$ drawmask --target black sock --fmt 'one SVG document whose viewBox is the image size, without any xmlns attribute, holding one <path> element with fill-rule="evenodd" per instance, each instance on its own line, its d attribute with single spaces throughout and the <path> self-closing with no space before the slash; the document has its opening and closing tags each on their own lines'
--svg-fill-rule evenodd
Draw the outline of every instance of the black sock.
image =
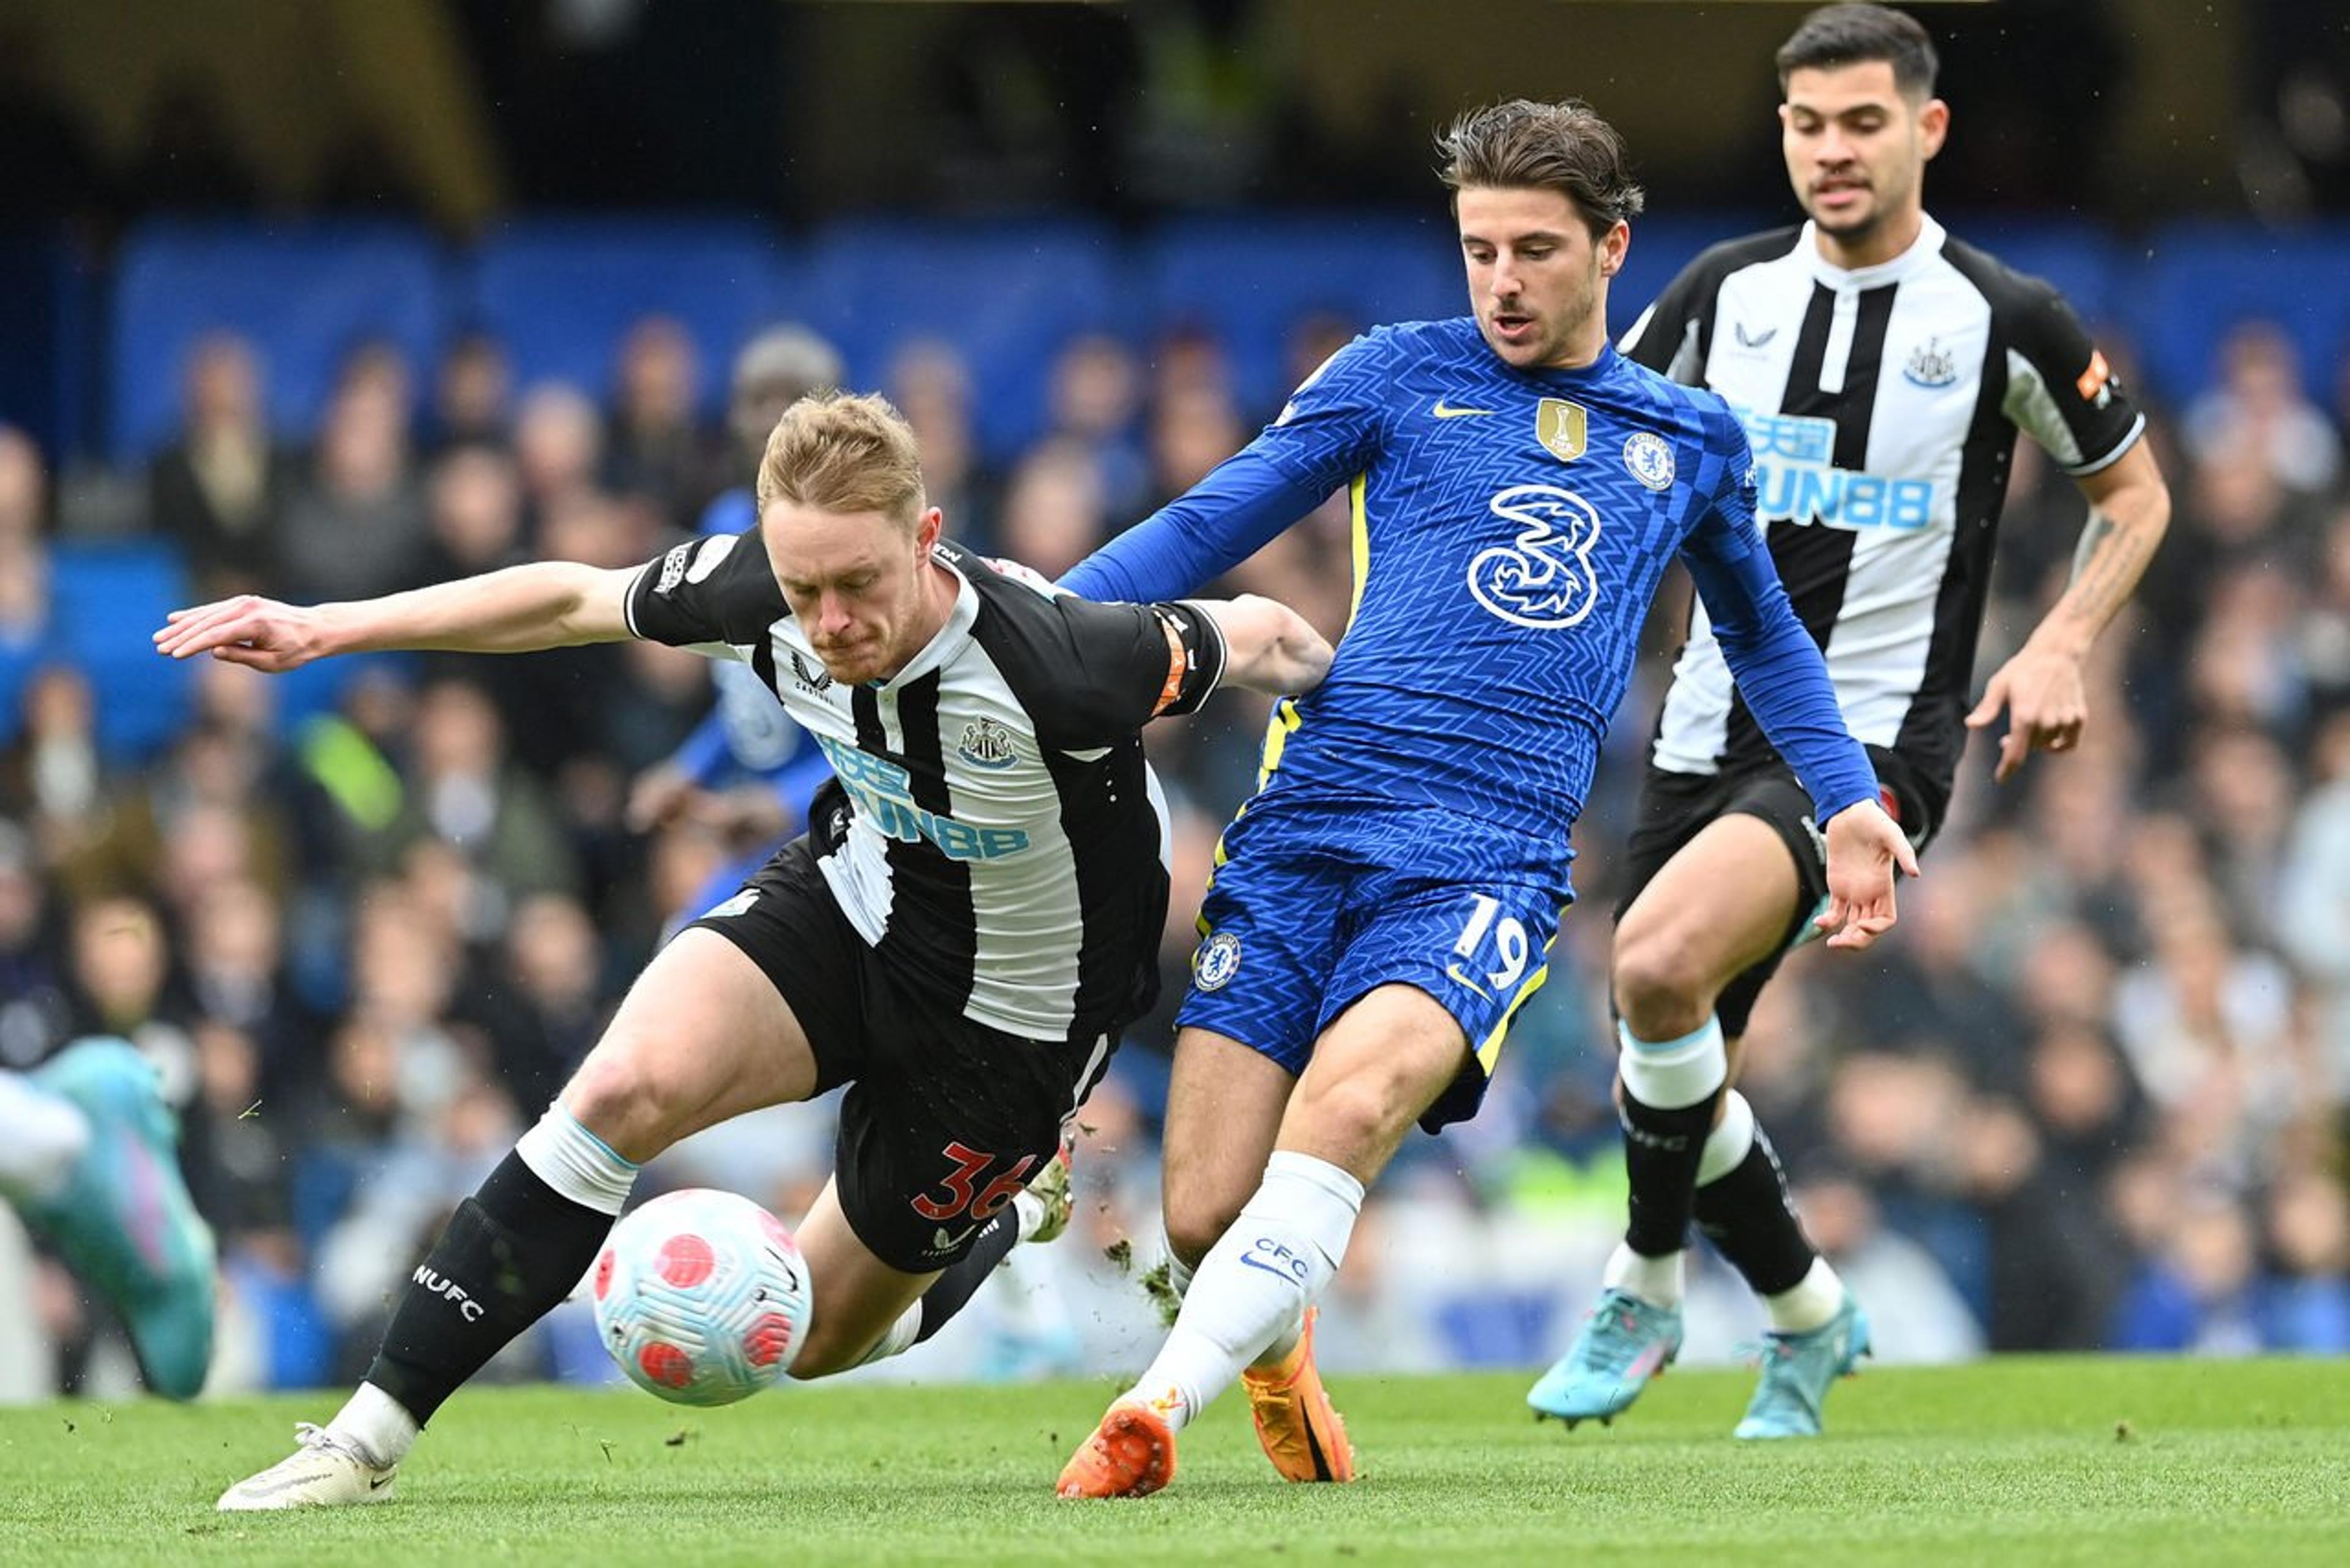
<svg viewBox="0 0 2350 1568">
<path fill-rule="evenodd" d="M 1758 1125 L 1752 1147 L 1731 1172 L 1695 1190 L 1694 1217 L 1702 1233 L 1760 1295 L 1772 1296 L 1792 1289 L 1806 1276 L 1817 1254 L 1805 1237 L 1788 1194 L 1783 1175 L 1769 1138 Z"/>
<path fill-rule="evenodd" d="M 1691 1217 L 1697 1171 L 1722 1090 L 1719 1088 L 1695 1105 L 1668 1110 L 1638 1102 L 1627 1090 L 1622 1096 L 1619 1118 L 1624 1133 L 1629 1194 L 1629 1218 L 1625 1240 L 1632 1251 L 1646 1257 L 1662 1257 L 1683 1249 Z"/>
<path fill-rule="evenodd" d="M 945 1269 L 920 1299 L 922 1316 L 913 1343 L 926 1342 L 965 1306 L 972 1295 L 1019 1241 L 1017 1215 L 1010 1204 L 982 1230 L 966 1256 Z"/>
<path fill-rule="evenodd" d="M 615 1219 L 558 1195 L 515 1153 L 510 1153 L 473 1196 L 463 1201 L 402 1294 L 367 1379 L 389 1394 L 422 1426 L 450 1396 L 504 1346 L 565 1298 L 585 1274 Z"/>
</svg>

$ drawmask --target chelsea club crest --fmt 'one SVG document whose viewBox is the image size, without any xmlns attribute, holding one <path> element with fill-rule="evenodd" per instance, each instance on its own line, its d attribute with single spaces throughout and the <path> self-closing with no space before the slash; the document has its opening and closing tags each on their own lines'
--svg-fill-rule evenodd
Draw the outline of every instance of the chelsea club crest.
<svg viewBox="0 0 2350 1568">
<path fill-rule="evenodd" d="M 1241 964 L 1242 950 L 1239 938 L 1229 932 L 1217 932 L 1199 949 L 1194 964 L 1194 980 L 1199 990 L 1211 992 L 1220 989 L 1234 977 Z"/>
<path fill-rule="evenodd" d="M 1670 446 L 1660 437 L 1650 431 L 1638 431 L 1627 440 L 1623 451 L 1625 465 L 1632 476 L 1645 487 L 1659 492 L 1669 489 L 1675 479 L 1676 464 Z"/>
</svg>

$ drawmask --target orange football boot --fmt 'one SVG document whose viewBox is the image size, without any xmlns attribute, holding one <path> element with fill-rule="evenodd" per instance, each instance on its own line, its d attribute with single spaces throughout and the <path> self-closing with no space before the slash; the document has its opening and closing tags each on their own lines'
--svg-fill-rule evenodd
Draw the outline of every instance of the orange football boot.
<svg viewBox="0 0 2350 1568">
<path fill-rule="evenodd" d="M 1095 1498 L 1143 1497 L 1160 1490 L 1171 1480 L 1177 1469 L 1175 1434 L 1162 1416 L 1147 1405 L 1124 1401 L 1112 1406 L 1097 1428 L 1066 1465 L 1055 1488 L 1062 1498 Z"/>
<path fill-rule="evenodd" d="M 1248 1396 L 1261 1447 L 1278 1471 L 1290 1481 L 1349 1482 L 1357 1478 L 1355 1455 L 1343 1422 L 1325 1390 L 1313 1359 L 1314 1327 L 1318 1309 L 1308 1307 L 1301 1340 L 1277 1367 L 1244 1369 L 1242 1380 Z"/>
</svg>

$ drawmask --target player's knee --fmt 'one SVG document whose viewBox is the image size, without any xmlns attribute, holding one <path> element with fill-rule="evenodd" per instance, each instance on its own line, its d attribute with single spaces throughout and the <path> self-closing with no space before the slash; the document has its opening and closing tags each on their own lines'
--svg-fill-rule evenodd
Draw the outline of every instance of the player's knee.
<svg viewBox="0 0 2350 1568">
<path fill-rule="evenodd" d="M 1199 1184 L 1170 1185 L 1163 1193 L 1163 1215 L 1169 1246 L 1186 1265 L 1195 1269 L 1236 1218 L 1250 1191 L 1210 1190 Z"/>
<path fill-rule="evenodd" d="M 1325 1148 L 1347 1152 L 1347 1163 L 1381 1164 L 1425 1106 L 1429 1096 L 1405 1073 L 1365 1067 L 1317 1085 L 1304 1096 L 1303 1113 L 1315 1142 Z"/>
<path fill-rule="evenodd" d="M 1617 1008 L 1635 1034 L 1650 1039 L 1669 1039 L 1700 1027 L 1711 1007 L 1716 980 L 1696 945 L 1668 930 L 1620 937 L 1610 973 Z"/>
<path fill-rule="evenodd" d="M 587 1056 L 561 1094 L 562 1102 L 583 1126 L 627 1158 L 642 1162 L 674 1141 L 670 1131 L 683 1109 L 674 1104 L 674 1079 L 659 1070 L 654 1053 L 639 1043 L 608 1036 Z"/>
</svg>

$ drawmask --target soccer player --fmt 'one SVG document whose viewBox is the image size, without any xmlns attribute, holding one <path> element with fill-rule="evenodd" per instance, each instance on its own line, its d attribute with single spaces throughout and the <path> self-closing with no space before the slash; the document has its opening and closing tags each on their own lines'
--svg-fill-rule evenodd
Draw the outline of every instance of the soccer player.
<svg viewBox="0 0 2350 1568">
<path fill-rule="evenodd" d="M 149 1387 L 172 1399 L 193 1398 L 209 1369 L 214 1328 L 215 1248 L 213 1233 L 197 1211 L 179 1170 L 175 1119 L 160 1095 L 157 1069 L 126 1040 L 95 1037 L 74 1042 L 31 1073 L 0 1072 L 0 1189 L 34 1232 L 52 1244 L 71 1270 L 120 1313 Z"/>
<path fill-rule="evenodd" d="M 1179 1430 L 1236 1376 L 1245 1381 L 1262 1443 L 1282 1474 L 1295 1480 L 1349 1480 L 1354 1453 L 1311 1362 L 1311 1307 L 1343 1260 L 1362 1196 L 1416 1119 L 1430 1129 L 1472 1114 L 1516 1010 L 1539 984 L 1570 887 L 1568 842 L 1659 577 L 1676 556 L 1689 563 L 1755 712 L 1799 768 L 1832 854 L 1825 925 L 1837 946 L 1864 948 L 1894 922 L 1895 870 L 1914 865 L 1860 748 L 1844 730 L 1817 648 L 1793 614 L 1754 524 L 1748 444 L 1726 404 L 1621 358 L 1606 333 L 1606 296 L 1641 201 L 1615 130 L 1583 104 L 1513 101 L 1464 115 L 1442 139 L 1473 315 L 1378 329 L 1344 348 L 1300 389 L 1274 423 L 1189 493 L 1072 570 L 1065 583 L 1082 594 L 1152 596 L 1213 577 L 1345 485 L 1356 519 L 1356 607 L 1326 681 L 1274 711 L 1260 788 L 1227 831 L 1202 910 L 1192 990 L 1182 1009 L 1167 1120 L 1164 1216 L 1181 1312 L 1161 1351 L 1063 1470 L 1063 1496 L 1144 1495 L 1170 1480 Z M 1702 1071 L 1674 1047 L 1665 1072 Z"/>
<path fill-rule="evenodd" d="M 755 530 L 685 543 L 636 571 L 538 563 L 378 599 L 302 609 L 246 597 L 172 614 L 158 649 L 280 671 L 330 653 L 395 647 L 506 652 L 638 636 L 746 661 L 824 748 L 838 776 L 811 823 L 745 886 L 660 950 L 556 1102 L 452 1220 L 400 1299 L 369 1376 L 327 1428 L 302 1427 L 296 1453 L 224 1493 L 224 1511 L 380 1501 L 418 1432 L 456 1388 L 580 1281 L 647 1159 L 689 1134 L 745 1111 L 847 1084 L 835 1175 L 796 1231 L 811 1276 L 815 1312 L 790 1371 L 815 1377 L 897 1353 L 936 1332 L 1014 1242 L 1066 1222 L 1067 1201 L 1022 1190 L 1055 1172 L 1065 1126 L 1105 1066 L 1122 1026 L 1149 1006 L 1169 889 L 1163 812 L 1138 732 L 1156 714 L 1191 711 L 1222 679 L 1280 691 L 1311 688 L 1330 649 L 1301 618 L 1270 600 L 1101 606 L 972 556 L 941 539 L 941 514 L 926 504 L 912 431 L 883 400 L 822 396 L 797 402 L 775 427 L 761 464 Z"/>
<path fill-rule="evenodd" d="M 2129 595 L 2166 529 L 2169 504 L 2136 410 L 2061 297 L 1944 232 L 1922 209 L 1923 168 L 1943 144 L 1950 112 L 1933 94 L 1937 56 L 1924 29 L 1899 11 L 1846 4 L 1811 13 L 1778 53 L 1783 155 L 1808 223 L 1720 244 L 1692 262 L 1625 337 L 1627 358 L 1723 395 L 1747 424 L 1771 551 L 1800 618 L 1824 650 L 1844 713 L 1868 749 L 1889 811 L 1921 849 L 1940 824 L 1967 734 L 2008 716 L 1995 777 L 2010 779 L 2033 751 L 2074 748 L 2086 721 L 2084 664 L 2093 640 Z M 1826 889 L 1811 806 L 1750 700 L 1731 689 L 1729 647 L 1707 604 L 1695 614 L 1658 726 L 1611 961 L 1620 1041 L 1618 1091 L 1630 1185 L 1629 1226 L 1578 1338 L 1527 1396 L 1535 1411 L 1573 1421 L 1620 1412 L 1680 1347 L 1683 1249 L 1691 1219 L 1765 1301 L 1771 1327 L 1759 1385 L 1736 1436 L 1755 1438 L 1816 1435 L 1823 1397 L 1869 1343 L 1866 1316 L 1803 1235 L 1770 1142 L 1731 1082 L 1752 1002 Z M 1969 711 L 1968 690 L 2016 431 L 2030 433 L 2078 483 L 2092 507 L 2068 588 Z"/>
</svg>

